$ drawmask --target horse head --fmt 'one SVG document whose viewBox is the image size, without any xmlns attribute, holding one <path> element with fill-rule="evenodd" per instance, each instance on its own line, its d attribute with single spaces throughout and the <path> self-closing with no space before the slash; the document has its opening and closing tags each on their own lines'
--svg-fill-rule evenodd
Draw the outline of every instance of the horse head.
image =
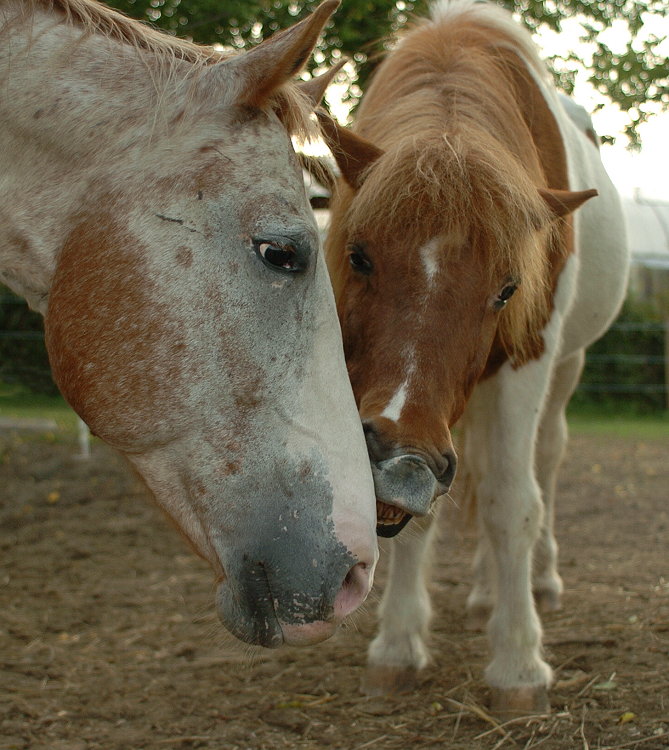
<svg viewBox="0 0 669 750">
<path fill-rule="evenodd" d="M 302 90 L 290 80 L 304 66 L 337 1 L 326 0 L 310 17 L 247 52 L 230 58 L 158 35 L 93 3 L 80 2 L 54 24 L 51 6 L 36 4 L 31 34 L 41 34 L 38 46 L 20 36 L 21 23 L 9 23 L 13 60 L 24 54 L 26 66 L 13 66 L 3 80 L 14 102 L 7 149 L 23 148 L 20 170 L 4 171 L 18 201 L 31 201 L 28 212 L 17 210 L 13 228 L 17 247 L 34 250 L 24 274 L 13 273 L 13 288 L 41 302 L 53 374 L 63 394 L 95 434 L 127 456 L 172 521 L 200 555 L 211 563 L 218 581 L 217 607 L 224 624 L 241 640 L 266 646 L 312 643 L 325 638 L 363 601 L 371 587 L 377 557 L 373 485 L 361 428 L 347 376 L 332 292 L 290 134 L 310 127 L 311 101 L 320 98 L 328 76 Z M 45 67 L 43 80 L 28 64 Z M 29 93 L 39 79 L 39 95 Z M 21 224 L 21 216 L 40 217 Z"/>
</svg>

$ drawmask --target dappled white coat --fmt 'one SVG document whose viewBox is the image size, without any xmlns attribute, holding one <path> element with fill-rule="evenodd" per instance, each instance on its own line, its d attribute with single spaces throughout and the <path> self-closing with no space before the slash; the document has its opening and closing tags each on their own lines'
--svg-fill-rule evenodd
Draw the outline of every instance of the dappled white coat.
<svg viewBox="0 0 669 750">
<path fill-rule="evenodd" d="M 197 552 L 211 563 L 219 585 L 219 610 L 224 623 L 242 639 L 268 646 L 322 640 L 364 599 L 371 586 L 376 558 L 374 494 L 364 441 L 345 367 L 331 289 L 289 134 L 270 104 L 271 98 L 306 61 L 322 27 L 338 3 L 327 1 L 310 18 L 246 54 L 211 64 L 179 41 L 165 42 L 86 0 L 72 0 L 73 18 L 69 21 L 50 3 L 3 0 L 0 13 L 0 279 L 45 315 L 47 340 L 54 376 L 66 397 L 95 433 L 128 456 L 163 508 Z M 123 36 L 128 27 L 140 41 L 134 44 Z M 96 19 L 106 23 L 107 34 L 96 32 Z M 271 261 L 287 253 L 286 269 Z M 91 13 L 92 23 L 77 18 L 77 12 Z"/>
</svg>

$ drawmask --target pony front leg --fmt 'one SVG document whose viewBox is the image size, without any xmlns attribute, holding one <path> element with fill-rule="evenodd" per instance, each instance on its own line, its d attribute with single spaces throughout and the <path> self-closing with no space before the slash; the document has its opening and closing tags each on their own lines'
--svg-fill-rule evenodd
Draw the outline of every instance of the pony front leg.
<svg viewBox="0 0 669 750">
<path fill-rule="evenodd" d="M 465 460 L 472 473 L 477 501 L 479 528 L 484 537 L 479 544 L 479 586 L 489 587 L 484 605 L 491 601 L 494 609 L 487 628 L 493 657 L 484 674 L 492 692 L 492 708 L 497 714 L 508 715 L 543 712 L 548 708 L 547 691 L 552 678 L 551 669 L 541 657 L 542 632 L 532 592 L 532 554 L 543 523 L 543 506 L 540 487 L 534 475 L 536 435 L 550 377 L 551 357 L 541 359 L 515 370 L 506 364 L 496 376 L 478 385 L 469 403 L 465 423 Z"/>
<path fill-rule="evenodd" d="M 410 689 L 415 685 L 417 673 L 429 663 L 429 653 L 425 643 L 432 611 L 430 599 L 426 584 L 432 543 L 435 533 L 436 512 L 426 517 L 412 519 L 408 527 L 391 542 L 391 554 L 388 579 L 379 609 L 379 632 L 370 645 L 368 651 L 368 666 L 360 688 L 367 695 L 382 695 Z"/>
<path fill-rule="evenodd" d="M 467 618 L 466 629 L 474 631 L 481 631 L 485 629 L 493 609 L 496 596 L 494 588 L 495 584 L 495 574 L 489 542 L 479 514 L 477 546 L 473 564 L 473 578 L 474 582 L 466 603 Z"/>
<path fill-rule="evenodd" d="M 531 565 L 533 548 L 541 527 L 543 509 L 538 486 L 532 477 L 526 477 L 523 483 L 502 481 L 488 476 L 479 489 L 479 507 L 495 567 L 496 599 L 488 628 L 493 657 L 485 672 L 486 680 L 491 689 L 493 712 L 502 716 L 546 712 L 549 707 L 547 693 L 552 677 L 551 669 L 543 660 L 541 654 L 541 626 L 535 607 L 531 585 Z"/>
</svg>

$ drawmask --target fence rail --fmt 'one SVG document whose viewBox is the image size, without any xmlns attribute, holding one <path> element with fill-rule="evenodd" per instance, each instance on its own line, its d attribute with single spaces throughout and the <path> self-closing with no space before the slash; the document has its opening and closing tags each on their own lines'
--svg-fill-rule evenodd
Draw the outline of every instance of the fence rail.
<svg viewBox="0 0 669 750">
<path fill-rule="evenodd" d="M 604 394 L 622 394 L 657 399 L 657 395 L 664 395 L 663 406 L 669 409 L 669 334 L 667 322 L 619 320 L 610 327 L 610 332 L 618 332 L 625 335 L 638 333 L 640 337 L 660 335 L 664 340 L 664 353 L 646 353 L 612 352 L 604 353 L 593 351 L 587 353 L 584 375 L 577 389 L 577 394 L 592 394 L 596 399 Z M 48 366 L 19 362 L 15 359 L 28 359 L 20 349 L 37 349 L 44 338 L 43 330 L 34 330 L 36 317 L 32 317 L 32 330 L 0 330 L 0 347 L 0 382 L 22 382 L 22 375 L 29 379 L 36 374 L 48 379 L 50 372 Z M 9 305 L 8 315 L 3 315 L 0 309 L 0 322 L 15 318 L 15 311 L 26 304 L 21 299 L 12 295 L 0 293 L 0 307 Z M 636 366 L 647 369 L 639 382 L 634 382 L 634 370 Z M 626 366 L 625 382 L 621 382 L 619 374 L 620 366 Z M 11 356 L 15 341 L 17 346 L 17 358 Z M 653 382 L 647 382 L 648 372 L 652 372 Z M 45 354 L 40 362 L 46 362 Z"/>
</svg>

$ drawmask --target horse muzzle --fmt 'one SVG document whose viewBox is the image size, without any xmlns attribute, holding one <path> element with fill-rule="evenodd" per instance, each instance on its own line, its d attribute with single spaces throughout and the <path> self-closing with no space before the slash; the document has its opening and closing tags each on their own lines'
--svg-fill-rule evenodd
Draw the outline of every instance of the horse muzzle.
<svg viewBox="0 0 669 750">
<path fill-rule="evenodd" d="M 226 577 L 219 585 L 216 598 L 219 617 L 226 628 L 241 641 L 269 648 L 276 648 L 285 645 L 301 646 L 315 644 L 332 636 L 341 622 L 363 602 L 372 587 L 374 565 L 356 561 L 347 553 L 335 551 L 327 558 L 304 560 L 297 566 L 295 555 L 277 555 L 265 549 L 260 555 L 245 552 L 237 565 L 226 565 Z"/>
</svg>

